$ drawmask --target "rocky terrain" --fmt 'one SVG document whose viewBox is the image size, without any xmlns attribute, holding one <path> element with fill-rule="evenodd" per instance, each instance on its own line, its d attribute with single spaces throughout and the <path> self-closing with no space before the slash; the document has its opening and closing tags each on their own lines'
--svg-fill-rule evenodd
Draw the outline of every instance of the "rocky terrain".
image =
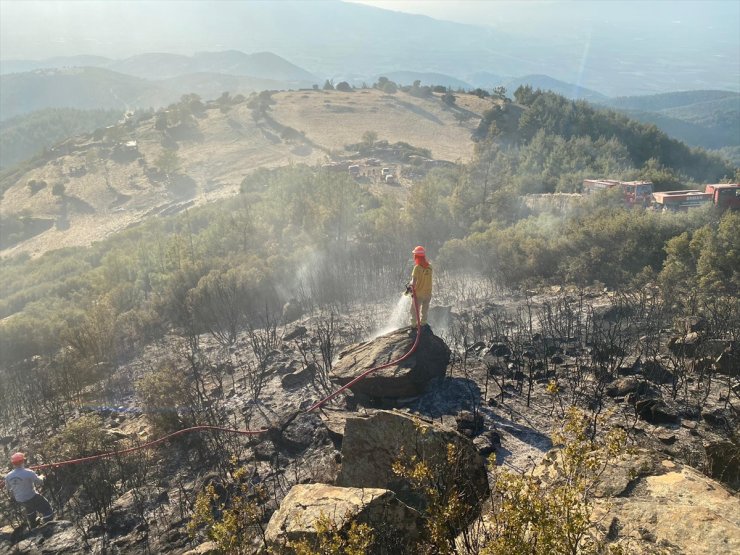
<svg viewBox="0 0 740 555">
<path fill-rule="evenodd" d="M 368 341 L 371 331 L 388 323 L 388 311 L 382 306 L 359 308 L 346 315 L 307 314 L 276 331 L 278 339 L 267 355 L 263 373 L 255 374 L 253 338 L 244 333 L 233 347 L 225 350 L 203 336 L 203 352 L 228 370 L 209 382 L 207 395 L 215 424 L 233 428 L 269 429 L 257 438 L 207 433 L 182 437 L 144 455 L 147 479 L 138 486 L 116 492 L 111 505 L 100 515 L 76 516 L 74 498 L 62 494 L 65 473 L 50 470 L 47 493 L 57 502 L 68 499 L 58 512 L 59 521 L 31 532 L 7 524 L 2 530 L 0 551 L 11 553 L 146 552 L 205 553 L 215 548 L 200 535 L 190 537 L 185 529 L 196 494 L 210 483 L 228 499 L 234 467 L 246 468 L 246 485 L 268 491 L 261 519 L 267 543 L 273 546 L 312 537 L 318 515 L 334 516 L 340 529 L 354 520 L 371 524 L 390 547 L 386 552 L 396 552 L 417 538 L 425 502 L 390 468 L 403 452 L 417 452 L 430 461 L 440 460 L 449 445 L 456 445 L 468 480 L 462 485 L 474 521 L 488 493 L 493 465 L 526 474 L 546 467 L 553 445 L 551 438 L 566 407 L 572 403 L 599 417 L 601 431 L 615 425 L 627 433 L 628 450 L 608 468 L 596 492 L 593 516 L 604 539 L 633 553 L 732 553 L 740 548 L 737 439 L 738 415 L 737 352 L 722 348 L 711 364 L 711 383 L 701 377 L 695 356 L 703 341 L 700 321 L 666 335 L 658 353 L 649 359 L 630 352 L 604 353 L 600 341 L 548 335 L 546 328 L 525 333 L 521 315 L 559 302 L 585 303 L 608 321 L 618 320 L 617 300 L 607 292 L 550 291 L 531 296 L 490 296 L 432 311 L 432 334 L 423 332 L 418 353 L 404 365 L 384 370 L 312 413 L 303 411 L 350 376 L 406 351 L 416 332 L 409 327 Z M 169 353 L 163 343 L 122 367 L 82 413 L 99 415 L 120 447 L 158 437 L 134 395 L 133 384 Z M 44 436 L 21 430 L 2 440 L 5 455 L 23 444 L 31 452 L 43 451 Z M 219 460 L 219 450 L 226 446 L 238 455 L 231 461 Z M 581 370 L 587 366 L 603 370 L 602 379 Z M 485 518 L 475 529 L 485 534 Z M 185 358 L 176 363 L 187 374 Z"/>
</svg>

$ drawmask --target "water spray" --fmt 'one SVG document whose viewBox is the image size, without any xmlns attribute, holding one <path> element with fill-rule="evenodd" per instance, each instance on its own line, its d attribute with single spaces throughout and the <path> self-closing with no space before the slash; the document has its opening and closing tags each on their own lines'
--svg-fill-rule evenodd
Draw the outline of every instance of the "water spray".
<svg viewBox="0 0 740 555">
<path fill-rule="evenodd" d="M 407 324 L 408 315 L 410 314 L 411 302 L 411 297 L 407 295 L 402 294 L 395 305 L 387 321 L 385 326 L 381 328 L 372 334 L 372 340 L 379 336 L 384 335 L 402 327 Z"/>
</svg>

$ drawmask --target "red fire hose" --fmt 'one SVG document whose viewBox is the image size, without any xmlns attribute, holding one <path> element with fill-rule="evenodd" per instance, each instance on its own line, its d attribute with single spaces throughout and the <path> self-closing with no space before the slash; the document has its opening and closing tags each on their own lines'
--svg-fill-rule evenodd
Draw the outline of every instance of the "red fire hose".
<svg viewBox="0 0 740 555">
<path fill-rule="evenodd" d="M 209 430 L 244 435 L 257 435 L 267 433 L 268 429 L 249 430 L 228 428 L 206 425 L 202 425 L 181 429 L 141 445 L 121 450 L 112 451 L 84 457 L 62 461 L 32 466 L 28 468 L 37 471 L 62 467 L 108 458 L 115 457 L 153 448 L 172 438 L 192 432 Z M 417 331 L 415 340 L 408 352 L 396 360 L 368 369 L 329 395 L 310 406 L 305 412 L 311 412 L 322 406 L 350 387 L 375 371 L 397 365 L 409 358 L 417 349 L 421 334 L 421 323 L 418 304 L 415 292 L 413 289 L 411 293 L 417 326 Z"/>
</svg>

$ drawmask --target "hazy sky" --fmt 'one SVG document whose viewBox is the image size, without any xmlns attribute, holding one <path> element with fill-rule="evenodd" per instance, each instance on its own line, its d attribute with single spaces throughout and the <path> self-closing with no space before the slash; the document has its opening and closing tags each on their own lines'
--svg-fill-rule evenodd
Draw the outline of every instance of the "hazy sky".
<svg viewBox="0 0 740 555">
<path fill-rule="evenodd" d="M 740 27 L 740 0 L 591 0 L 351 0 L 355 2 L 391 10 L 427 15 L 439 19 L 494 27 L 509 34 L 553 38 L 576 39 L 585 33 L 614 35 L 640 39 L 655 37 L 689 41 L 701 36 L 701 41 L 731 41 L 732 50 L 740 57 L 737 31 Z M 170 0 L 163 2 L 140 0 L 0 0 L 0 58 L 36 58 L 77 54 L 128 55 L 138 53 L 152 42 L 151 38 L 179 34 L 181 51 L 187 51 L 189 38 L 197 39 L 198 30 L 207 28 L 210 20 L 218 19 L 219 12 L 247 11 L 268 8 L 269 2 L 229 0 Z M 128 53 L 125 45 L 117 45 L 118 52 L 105 51 L 108 30 L 117 35 L 129 36 Z M 311 2 L 304 0 L 304 6 L 314 6 L 321 14 L 331 13 L 331 1 Z"/>
<path fill-rule="evenodd" d="M 657 86 L 670 89 L 717 88 L 740 89 L 740 0 L 702 0 L 352 0 L 355 4 L 343 4 L 336 0 L 30 0 L 0 0 L 0 59 L 42 59 L 58 56 L 96 55 L 119 59 L 148 52 L 164 52 L 190 55 L 199 51 L 241 50 L 245 52 L 272 51 L 318 75 L 337 75 L 362 69 L 362 75 L 395 70 L 436 71 L 465 78 L 471 71 L 485 71 L 514 77 L 530 73 L 542 73 L 601 90 L 604 77 L 614 83 L 617 74 L 621 92 Z M 455 23 L 444 23 L 408 14 L 418 14 Z M 647 83 L 661 72 L 660 85 Z M 478 25 L 478 30 L 464 27 L 458 23 Z M 400 15 L 374 8 L 408 12 Z"/>
<path fill-rule="evenodd" d="M 736 0 L 346 0 L 390 10 L 426 15 L 431 17 L 463 23 L 496 27 L 503 30 L 508 26 L 519 32 L 545 32 L 571 31 L 585 25 L 595 30 L 602 26 L 623 26 L 625 33 L 629 33 L 633 26 L 640 28 L 650 24 L 659 24 L 672 26 L 680 32 L 692 27 L 713 28 L 724 28 L 731 22 L 736 33 L 740 26 L 740 2 Z"/>
</svg>

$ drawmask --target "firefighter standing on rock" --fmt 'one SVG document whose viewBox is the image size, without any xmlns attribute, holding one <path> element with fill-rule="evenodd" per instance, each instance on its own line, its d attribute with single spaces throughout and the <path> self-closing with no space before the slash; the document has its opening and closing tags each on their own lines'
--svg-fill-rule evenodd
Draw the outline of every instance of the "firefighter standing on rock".
<svg viewBox="0 0 740 555">
<path fill-rule="evenodd" d="M 429 306 L 432 294 L 432 266 L 426 259 L 424 246 L 417 246 L 413 251 L 415 265 L 412 271 L 411 280 L 407 287 L 406 292 L 408 294 L 414 293 L 416 297 L 420 313 L 420 321 L 422 326 L 427 325 L 427 319 Z M 412 325 L 416 325 L 416 314 L 413 301 L 411 307 L 411 321 Z"/>
</svg>

